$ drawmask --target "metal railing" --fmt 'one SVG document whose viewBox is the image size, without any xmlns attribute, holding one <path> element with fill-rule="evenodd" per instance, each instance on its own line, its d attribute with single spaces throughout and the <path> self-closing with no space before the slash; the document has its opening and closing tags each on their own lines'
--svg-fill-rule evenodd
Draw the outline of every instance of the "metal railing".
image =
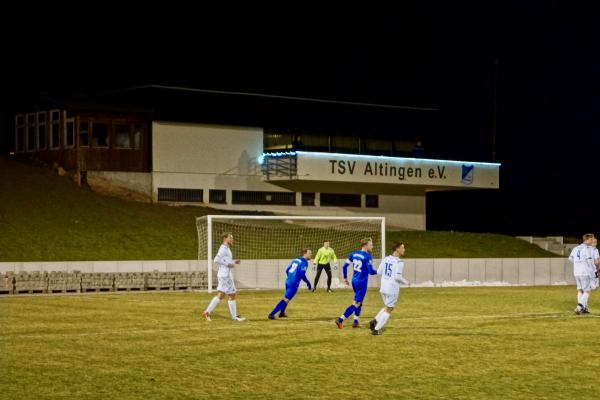
<svg viewBox="0 0 600 400">
<path fill-rule="evenodd" d="M 291 179 L 297 178 L 297 156 L 294 154 L 282 155 L 284 156 L 274 155 L 265 155 L 263 161 L 261 169 L 264 177 L 268 180 L 273 177 L 288 177 Z"/>
</svg>

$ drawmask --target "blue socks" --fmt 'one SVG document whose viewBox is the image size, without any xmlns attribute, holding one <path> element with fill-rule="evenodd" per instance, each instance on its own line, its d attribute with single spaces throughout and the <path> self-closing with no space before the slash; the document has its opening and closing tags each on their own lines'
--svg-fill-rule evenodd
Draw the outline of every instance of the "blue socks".
<svg viewBox="0 0 600 400">
<path fill-rule="evenodd" d="M 281 300 L 276 306 L 270 314 L 272 316 L 274 316 L 277 312 L 285 310 L 287 303 L 283 300 Z"/>
<path fill-rule="evenodd" d="M 345 311 L 343 314 L 344 318 L 348 318 L 350 316 L 355 312 L 356 308 L 354 305 L 350 305 Z"/>
</svg>

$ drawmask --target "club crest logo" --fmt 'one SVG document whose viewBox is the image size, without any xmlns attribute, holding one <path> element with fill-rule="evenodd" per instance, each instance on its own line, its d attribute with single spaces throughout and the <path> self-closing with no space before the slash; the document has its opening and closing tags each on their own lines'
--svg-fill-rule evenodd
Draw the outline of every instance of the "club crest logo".
<svg viewBox="0 0 600 400">
<path fill-rule="evenodd" d="M 471 185 L 473 182 L 474 165 L 467 165 L 463 164 L 462 167 L 461 179 L 461 183 L 465 185 Z"/>
</svg>

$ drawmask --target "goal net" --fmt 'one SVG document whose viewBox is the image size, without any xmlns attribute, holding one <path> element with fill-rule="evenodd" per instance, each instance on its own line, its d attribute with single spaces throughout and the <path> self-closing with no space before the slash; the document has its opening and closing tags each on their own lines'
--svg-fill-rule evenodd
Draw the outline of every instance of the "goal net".
<svg viewBox="0 0 600 400">
<path fill-rule="evenodd" d="M 231 248 L 234 259 L 240 259 L 241 263 L 235 267 L 234 275 L 237 288 L 248 288 L 271 289 L 284 287 L 285 278 L 285 268 L 292 259 L 301 256 L 302 248 L 311 248 L 314 257 L 324 241 L 328 239 L 338 258 L 337 265 L 332 265 L 333 286 L 338 287 L 342 276 L 341 267 L 348 254 L 360 248 L 360 239 L 367 237 L 372 238 L 374 244 L 373 253 L 374 259 L 380 259 L 385 248 L 385 217 L 329 217 L 230 215 L 211 215 L 196 218 L 198 238 L 198 260 L 208 266 L 208 291 L 211 292 L 216 282 L 216 269 L 213 260 L 222 242 L 222 233 L 231 232 L 235 240 Z M 312 283 L 316 268 L 311 264 L 307 276 Z M 327 276 L 323 273 L 318 284 L 321 288 L 326 284 Z"/>
</svg>

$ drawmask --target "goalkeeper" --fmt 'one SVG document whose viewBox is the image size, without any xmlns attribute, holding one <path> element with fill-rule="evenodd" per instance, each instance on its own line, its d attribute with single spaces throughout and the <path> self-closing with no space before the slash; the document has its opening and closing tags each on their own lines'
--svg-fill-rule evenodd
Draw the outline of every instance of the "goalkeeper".
<svg viewBox="0 0 600 400">
<path fill-rule="evenodd" d="M 323 245 L 318 251 L 314 259 L 314 264 L 317 265 L 317 271 L 313 285 L 312 292 L 316 291 L 318 282 L 322 271 L 325 270 L 327 277 L 327 292 L 332 292 L 331 287 L 332 278 L 331 265 L 331 261 L 337 267 L 337 258 L 334 250 L 330 246 L 330 240 L 324 240 Z"/>
</svg>

